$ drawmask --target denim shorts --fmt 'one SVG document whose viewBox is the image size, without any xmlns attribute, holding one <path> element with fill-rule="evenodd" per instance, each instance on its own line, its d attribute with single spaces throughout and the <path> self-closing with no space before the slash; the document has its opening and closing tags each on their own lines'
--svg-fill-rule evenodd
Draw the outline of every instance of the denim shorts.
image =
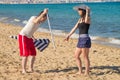
<svg viewBox="0 0 120 80">
<path fill-rule="evenodd" d="M 91 40 L 89 36 L 80 36 L 78 39 L 77 47 L 80 48 L 91 48 Z"/>
</svg>

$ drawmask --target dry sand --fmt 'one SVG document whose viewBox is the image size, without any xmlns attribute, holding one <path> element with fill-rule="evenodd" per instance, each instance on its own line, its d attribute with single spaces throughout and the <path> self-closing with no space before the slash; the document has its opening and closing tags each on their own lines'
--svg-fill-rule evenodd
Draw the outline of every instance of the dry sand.
<svg viewBox="0 0 120 80">
<path fill-rule="evenodd" d="M 37 51 L 36 61 L 34 66 L 35 72 L 36 73 L 21 74 L 21 57 L 19 56 L 19 52 L 17 40 L 15 40 L 8 37 L 11 35 L 17 35 L 22 28 L 18 26 L 9 25 L 9 24 L 0 23 L 0 80 L 120 80 L 120 49 L 118 48 L 111 47 L 98 44 L 92 44 L 92 47 L 90 51 L 90 57 L 91 65 L 90 76 L 88 77 L 78 75 L 74 74 L 78 71 L 76 64 L 74 56 L 74 51 L 76 46 L 77 40 L 78 39 L 70 39 L 70 41 L 68 43 L 63 41 L 64 37 L 56 36 L 55 37 L 55 42 L 57 47 L 56 50 L 53 49 L 52 42 L 49 46 L 45 51 L 41 52 Z M 50 35 L 46 33 L 44 33 L 36 32 L 35 35 L 36 38 L 50 38 Z"/>
</svg>

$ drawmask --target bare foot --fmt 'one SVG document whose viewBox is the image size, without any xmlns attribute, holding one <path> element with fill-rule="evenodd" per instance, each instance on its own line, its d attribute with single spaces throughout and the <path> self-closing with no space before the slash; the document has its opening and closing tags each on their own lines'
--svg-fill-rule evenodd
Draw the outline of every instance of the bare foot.
<svg viewBox="0 0 120 80">
<path fill-rule="evenodd" d="M 26 74 L 27 72 L 26 71 L 22 71 L 22 74 Z"/>
<path fill-rule="evenodd" d="M 79 75 L 83 75 L 83 73 L 82 72 L 78 72 L 75 74 Z"/>
<path fill-rule="evenodd" d="M 34 71 L 35 70 L 31 69 L 30 68 L 29 73 L 33 73 Z"/>
<path fill-rule="evenodd" d="M 87 76 L 85 77 L 89 76 L 89 73 L 84 73 L 84 76 Z"/>
</svg>

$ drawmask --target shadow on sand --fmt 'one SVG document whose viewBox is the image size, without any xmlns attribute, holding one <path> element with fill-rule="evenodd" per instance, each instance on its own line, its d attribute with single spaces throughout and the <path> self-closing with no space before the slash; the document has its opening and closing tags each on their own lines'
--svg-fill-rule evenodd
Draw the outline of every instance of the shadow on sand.
<svg viewBox="0 0 120 80">
<path fill-rule="evenodd" d="M 120 74 L 120 66 L 94 66 L 96 67 L 91 67 L 91 72 L 92 70 L 92 69 L 97 70 L 99 70 L 99 73 L 95 72 L 97 73 L 93 72 L 90 73 L 97 75 L 102 75 L 112 73 Z M 78 68 L 76 67 L 68 67 L 70 68 L 60 70 L 56 69 L 52 70 L 48 70 L 44 72 L 47 73 L 52 73 L 57 72 L 55 73 L 64 72 L 69 72 L 73 70 L 78 70 Z M 84 66 L 83 69 L 85 69 Z M 103 72 L 103 70 L 104 70 L 104 71 Z"/>
</svg>

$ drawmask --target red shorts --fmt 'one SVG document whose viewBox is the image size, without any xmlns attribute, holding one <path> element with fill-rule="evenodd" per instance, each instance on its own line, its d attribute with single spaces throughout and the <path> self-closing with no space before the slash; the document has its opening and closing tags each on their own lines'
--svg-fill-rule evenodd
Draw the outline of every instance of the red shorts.
<svg viewBox="0 0 120 80">
<path fill-rule="evenodd" d="M 26 36 L 20 35 L 18 36 L 19 46 L 20 52 L 20 56 L 36 56 L 36 52 L 35 47 L 33 41 L 33 39 L 31 38 L 27 38 Z"/>
</svg>

